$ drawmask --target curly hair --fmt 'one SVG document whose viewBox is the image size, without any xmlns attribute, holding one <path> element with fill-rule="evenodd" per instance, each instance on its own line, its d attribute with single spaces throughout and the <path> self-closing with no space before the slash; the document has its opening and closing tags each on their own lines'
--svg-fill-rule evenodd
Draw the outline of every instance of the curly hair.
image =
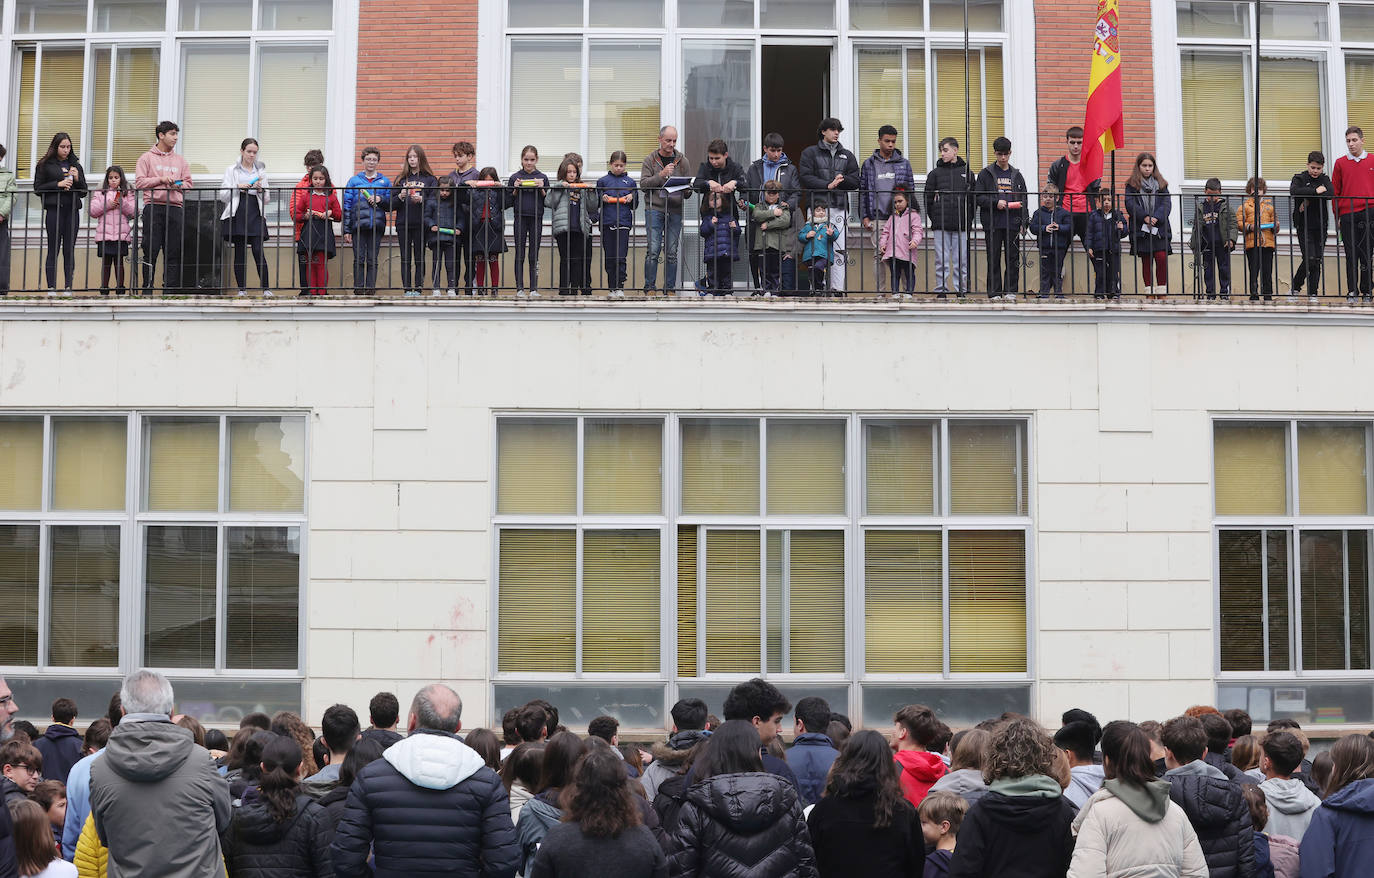
<svg viewBox="0 0 1374 878">
<path fill-rule="evenodd" d="M 309 777 L 318 772 L 319 768 L 312 754 L 315 735 L 313 731 L 298 714 L 288 711 L 281 711 L 272 716 L 272 731 L 291 737 L 301 748 L 303 756 L 302 764 L 306 767 L 304 777 Z"/>
<path fill-rule="evenodd" d="M 1051 775 L 1057 751 L 1051 738 L 1039 724 L 1029 718 L 1019 717 L 1007 721 L 993 733 L 987 761 L 984 767 L 984 781 L 989 784 L 998 779 L 1023 777 L 1031 775 Z"/>
<path fill-rule="evenodd" d="M 566 810 L 564 821 L 577 823 L 584 836 L 595 838 L 617 837 L 624 829 L 640 824 L 640 813 L 634 801 L 622 760 L 608 747 L 594 747 L 578 762 L 572 786 L 565 792 Z"/>
</svg>

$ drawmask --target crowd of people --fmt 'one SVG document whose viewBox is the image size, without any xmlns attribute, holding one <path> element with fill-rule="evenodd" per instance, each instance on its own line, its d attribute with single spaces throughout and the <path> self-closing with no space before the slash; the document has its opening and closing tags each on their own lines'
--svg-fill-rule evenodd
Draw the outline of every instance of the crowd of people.
<svg viewBox="0 0 1374 878">
<path fill-rule="evenodd" d="M 923 240 L 932 240 L 935 298 L 969 294 L 970 235 L 981 229 L 987 262 L 985 291 L 991 300 L 1016 300 L 1025 245 L 1039 253 L 1039 296 L 1064 297 L 1067 260 L 1077 237 L 1092 268 L 1092 294 L 1100 300 L 1120 299 L 1123 283 L 1122 252 L 1137 256 L 1145 296 L 1160 299 L 1170 294 L 1168 256 L 1174 252 L 1174 194 L 1151 152 L 1138 153 L 1120 197 L 1083 170 L 1081 127 L 1066 131 L 1066 151 L 1034 191 L 1011 161 L 1012 143 L 1005 135 L 992 141 L 995 162 L 975 173 L 960 156 L 958 139 L 946 136 L 920 190 L 893 125 L 879 127 L 876 148 L 863 162 L 840 142 L 842 122 L 828 117 L 818 125 L 818 139 L 791 164 L 779 133 L 765 134 L 763 156 L 744 168 L 716 138 L 693 175 L 671 124 L 659 130 L 659 147 L 643 159 L 636 181 L 623 150 L 610 154 L 603 177 L 584 180 L 582 155 L 565 153 L 550 180 L 533 144 L 521 150 L 521 168 L 503 181 L 494 166 L 478 168 L 472 142 L 452 145 L 453 170 L 435 169 L 421 145 L 411 145 L 393 178 L 380 171 L 381 151 L 363 148 L 358 171 L 337 187 L 319 149 L 304 155 L 305 174 L 288 195 L 301 295 L 325 295 L 331 290 L 329 263 L 344 246 L 352 249 L 354 295 L 376 294 L 383 239 L 393 229 L 400 258 L 400 281 L 406 296 L 492 294 L 500 287 L 510 211 L 516 297 L 541 297 L 540 256 L 546 217 L 557 252 L 559 295 L 591 295 L 595 241 L 600 240 L 606 290 L 621 299 L 630 280 L 630 239 L 641 204 L 646 242 L 640 293 L 655 293 L 661 264 L 665 290 L 677 290 L 685 201 L 697 194 L 703 277 L 695 284 L 699 295 L 733 295 L 734 263 L 747 260 L 754 295 L 843 294 L 847 288 L 853 207 L 868 241 L 876 293 L 912 299 Z M 176 293 L 182 282 L 184 203 L 193 182 L 188 163 L 176 150 L 180 127 L 167 120 L 156 126 L 156 143 L 138 159 L 132 180 L 119 165 L 108 167 L 93 188 L 66 132 L 57 132 L 33 170 L 33 190 L 42 203 L 46 236 L 44 278 L 49 296 L 72 294 L 78 231 L 89 213 L 102 293 L 124 294 L 132 239 L 141 241 L 142 290 L 150 294 L 159 256 L 164 254 L 163 290 Z M 1318 297 L 1332 211 L 1344 252 L 1347 298 L 1372 302 L 1371 253 L 1374 249 L 1374 162 L 1366 162 L 1362 129 L 1352 126 L 1330 176 L 1320 150 L 1290 182 L 1293 230 L 1300 253 L 1290 289 Z M 1196 263 L 1195 296 L 1223 300 L 1231 297 L 1231 255 L 1239 243 L 1244 253 L 1249 300 L 1274 298 L 1278 216 L 1265 179 L 1255 175 L 1235 208 L 1214 177 L 1196 203 L 1189 246 Z M 239 296 L 249 296 L 247 254 L 252 253 L 261 297 L 273 297 L 264 245 L 271 235 L 268 206 L 274 196 L 256 139 L 245 138 L 216 191 L 222 238 L 232 246 L 233 279 Z M 13 173 L 0 167 L 0 293 L 7 292 L 10 274 L 10 217 L 16 197 Z"/>
<path fill-rule="evenodd" d="M 895 714 L 889 733 L 859 728 L 817 695 L 791 702 L 761 677 L 735 685 L 717 718 L 695 697 L 673 705 L 671 735 L 646 746 L 620 739 L 617 719 L 598 715 L 582 737 L 561 724 L 557 706 L 539 699 L 503 713 L 501 735 L 482 727 L 463 734 L 461 698 L 442 682 L 420 688 L 403 719 L 396 695 L 381 691 L 370 701 L 366 729 L 354 709 L 338 703 L 323 712 L 318 736 L 297 713 L 248 714 L 231 740 L 177 711 L 172 686 L 160 673 L 141 669 L 127 676 L 104 716 L 77 733 L 75 703 L 58 698 L 46 732 L 12 719 L 19 706 L 0 678 L 0 878 L 58 878 L 144 875 L 273 878 L 442 875 L 542 878 L 609 878 L 841 876 L 1051 878 L 1189 876 L 1219 878 L 1353 878 L 1374 874 L 1374 735 L 1349 734 L 1309 760 L 1309 741 L 1296 721 L 1276 718 L 1258 735 L 1247 712 L 1196 706 L 1164 722 L 1100 721 L 1085 709 L 1069 710 L 1053 734 L 1029 717 L 1009 712 L 956 732 L 923 704 L 906 705 Z M 795 719 L 792 745 L 783 744 L 782 721 L 791 712 Z"/>
</svg>

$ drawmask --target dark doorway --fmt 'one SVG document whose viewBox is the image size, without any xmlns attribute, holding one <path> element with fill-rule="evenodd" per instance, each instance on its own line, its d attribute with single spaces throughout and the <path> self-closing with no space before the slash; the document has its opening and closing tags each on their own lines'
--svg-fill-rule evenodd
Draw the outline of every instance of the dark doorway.
<svg viewBox="0 0 1374 878">
<path fill-rule="evenodd" d="M 762 49 L 761 78 L 761 121 L 760 144 L 763 134 L 776 131 L 784 137 L 786 154 L 795 164 L 805 148 L 818 141 L 817 130 L 819 122 L 829 114 L 832 46 L 764 45 Z"/>
</svg>

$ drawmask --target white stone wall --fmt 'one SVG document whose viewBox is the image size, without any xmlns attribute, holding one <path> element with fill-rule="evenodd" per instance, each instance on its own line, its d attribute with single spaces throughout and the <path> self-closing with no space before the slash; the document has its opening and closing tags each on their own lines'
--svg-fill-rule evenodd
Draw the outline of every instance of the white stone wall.
<svg viewBox="0 0 1374 878">
<path fill-rule="evenodd" d="M 394 688 L 404 700 L 420 682 L 453 680 L 466 701 L 465 724 L 488 723 L 490 536 L 493 410 L 813 411 L 1023 414 L 1033 416 L 1035 528 L 1032 644 L 1037 713 L 1046 718 L 1079 703 L 1106 717 L 1159 718 L 1213 698 L 1214 651 L 1210 473 L 1210 413 L 1359 413 L 1373 409 L 1374 334 L 1355 312 L 1232 315 L 1058 308 L 1042 311 L 943 308 L 899 313 L 882 306 L 727 308 L 690 304 L 523 308 L 491 304 L 224 308 L 203 313 L 149 303 L 102 309 L 39 308 L 0 316 L 0 409 L 279 408 L 311 411 L 306 709 L 311 717 L 340 699 L 360 706 L 379 688 Z"/>
</svg>

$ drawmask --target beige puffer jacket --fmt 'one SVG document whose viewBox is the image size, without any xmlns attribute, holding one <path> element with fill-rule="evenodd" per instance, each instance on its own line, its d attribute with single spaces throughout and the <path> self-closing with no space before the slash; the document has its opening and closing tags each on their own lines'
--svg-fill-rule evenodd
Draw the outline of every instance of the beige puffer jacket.
<svg viewBox="0 0 1374 878">
<path fill-rule="evenodd" d="M 1124 788 L 1120 781 L 1111 780 L 1086 802 L 1073 824 L 1077 840 L 1067 878 L 1208 878 L 1208 868 L 1196 835 L 1184 811 L 1168 797 L 1168 782 L 1156 781 L 1143 791 L 1138 787 Z M 1118 798 L 1118 791 L 1127 798 Z"/>
</svg>

